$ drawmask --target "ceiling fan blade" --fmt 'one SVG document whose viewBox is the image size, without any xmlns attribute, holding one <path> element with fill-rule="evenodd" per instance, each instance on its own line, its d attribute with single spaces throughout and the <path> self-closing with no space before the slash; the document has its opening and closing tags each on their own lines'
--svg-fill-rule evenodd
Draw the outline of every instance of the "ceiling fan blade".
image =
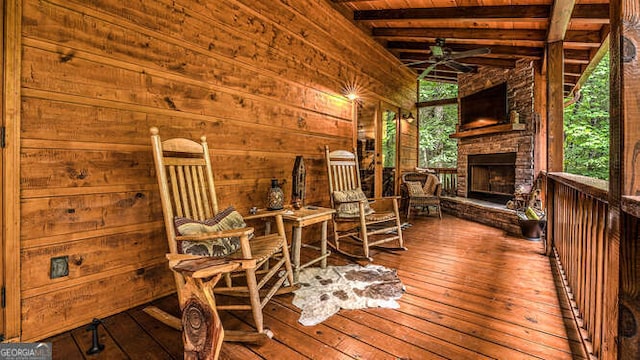
<svg viewBox="0 0 640 360">
<path fill-rule="evenodd" d="M 488 54 L 492 51 L 488 48 L 477 48 L 479 49 L 474 49 L 460 52 L 452 53 L 449 55 L 449 59 L 458 59 L 462 58 Z"/>
<path fill-rule="evenodd" d="M 421 80 L 429 74 L 436 66 L 440 64 L 440 62 L 436 63 L 431 65 L 422 72 L 417 79 L 419 81 Z"/>
<path fill-rule="evenodd" d="M 454 70 L 464 73 L 470 72 L 474 70 L 474 68 L 457 62 L 455 61 L 448 61 L 444 63 L 444 65 Z"/>
<path fill-rule="evenodd" d="M 422 61 L 417 61 L 403 64 L 403 66 L 407 66 L 408 67 L 416 65 L 418 65 L 430 62 L 432 60 L 420 60 Z"/>
</svg>

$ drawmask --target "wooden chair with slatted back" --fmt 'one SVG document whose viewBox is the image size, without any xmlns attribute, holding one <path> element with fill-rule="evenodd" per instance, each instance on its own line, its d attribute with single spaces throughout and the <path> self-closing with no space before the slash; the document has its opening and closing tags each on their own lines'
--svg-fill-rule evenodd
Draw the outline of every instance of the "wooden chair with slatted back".
<svg viewBox="0 0 640 360">
<path fill-rule="evenodd" d="M 251 237 L 254 231 L 251 227 L 190 235 L 177 235 L 174 217 L 184 217 L 199 221 L 203 221 L 219 214 L 212 169 L 206 138 L 203 136 L 200 143 L 185 138 L 177 138 L 161 141 L 157 128 L 151 128 L 151 138 L 157 178 L 160 191 L 165 226 L 170 252 L 167 256 L 173 262 L 182 259 L 193 259 L 199 256 L 178 253 L 178 242 L 183 241 L 202 242 L 214 239 L 238 237 L 240 245 L 238 250 L 220 259 L 227 262 L 239 264 L 239 268 L 225 275 L 225 279 L 212 290 L 216 294 L 232 295 L 224 303 L 218 302 L 217 310 L 250 310 L 253 316 L 255 331 L 247 332 L 226 330 L 225 341 L 236 341 L 259 342 L 271 337 L 271 332 L 264 327 L 262 310 L 272 296 L 294 290 L 293 273 L 289 255 L 282 215 L 282 211 L 265 211 L 258 214 L 244 217 L 245 222 L 258 219 L 267 220 L 275 223 L 278 232 L 266 235 Z M 179 298 L 181 298 L 185 286 L 184 273 L 174 272 Z M 205 295 L 213 301 L 213 294 Z M 248 296 L 249 304 L 245 303 Z"/>
<path fill-rule="evenodd" d="M 325 154 L 329 184 L 329 192 L 331 205 L 336 211 L 333 217 L 334 238 L 330 245 L 338 252 L 349 257 L 365 259 L 372 261 L 370 249 L 374 247 L 390 250 L 407 250 L 404 246 L 397 196 L 369 199 L 365 197 L 361 190 L 361 185 L 359 167 L 355 151 L 338 150 L 330 151 L 329 147 L 325 145 Z M 394 241 L 399 246 L 395 247 L 380 245 Z M 355 241 L 357 248 L 345 241 L 348 240 L 352 243 Z M 355 252 L 361 246 L 362 252 Z"/>
</svg>

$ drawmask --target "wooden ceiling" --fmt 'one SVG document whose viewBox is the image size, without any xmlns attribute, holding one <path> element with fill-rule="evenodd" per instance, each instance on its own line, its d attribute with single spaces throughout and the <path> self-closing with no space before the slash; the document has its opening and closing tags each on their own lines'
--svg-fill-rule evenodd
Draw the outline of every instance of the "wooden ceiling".
<svg viewBox="0 0 640 360">
<path fill-rule="evenodd" d="M 545 43 L 564 40 L 564 94 L 572 93 L 577 84 L 581 84 L 608 48 L 609 20 L 609 9 L 608 0 L 330 0 L 348 17 L 359 25 L 405 64 L 431 58 L 430 46 L 434 45 L 436 38 L 444 38 L 449 49 L 454 53 L 484 47 L 489 48 L 491 52 L 485 55 L 458 59 L 458 62 L 472 67 L 483 66 L 494 66 L 504 68 L 513 68 L 516 60 L 524 58 L 538 60 L 540 66 L 544 66 Z M 449 67 L 439 66 L 426 77 L 436 81 L 456 81 L 457 73 Z M 418 74 L 430 63 L 413 66 Z"/>
</svg>

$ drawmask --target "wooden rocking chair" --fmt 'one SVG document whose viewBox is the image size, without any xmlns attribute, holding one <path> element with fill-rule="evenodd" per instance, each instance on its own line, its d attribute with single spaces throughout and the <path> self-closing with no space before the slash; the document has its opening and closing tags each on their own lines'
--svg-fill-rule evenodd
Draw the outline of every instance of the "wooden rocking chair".
<svg viewBox="0 0 640 360">
<path fill-rule="evenodd" d="M 370 248 L 374 247 L 389 250 L 405 250 L 399 213 L 398 200 L 396 196 L 371 199 L 367 199 L 361 189 L 360 175 L 356 153 L 343 150 L 330 151 L 328 146 L 325 146 L 325 152 L 329 184 L 329 192 L 331 205 L 336 211 L 333 217 L 334 240 L 329 244 L 338 252 L 349 257 L 373 260 L 370 254 Z M 351 239 L 356 241 L 363 249 L 362 255 L 341 248 L 341 239 Z M 398 247 L 379 246 L 380 244 L 397 241 Z"/>
<path fill-rule="evenodd" d="M 271 331 L 264 328 L 262 310 L 273 295 L 293 291 L 295 287 L 283 222 L 282 212 L 267 212 L 240 218 L 240 225 L 245 227 L 235 229 L 208 227 L 211 220 L 216 219 L 222 223 L 221 216 L 230 212 L 226 210 L 219 212 L 207 143 L 204 135 L 199 143 L 188 139 L 178 138 L 161 141 L 156 127 L 150 129 L 157 178 L 160 191 L 166 232 L 170 252 L 167 256 L 174 271 L 178 294 L 181 304 L 186 298 L 185 291 L 192 292 L 194 287 L 184 288 L 194 281 L 185 278 L 200 275 L 196 282 L 205 293 L 198 296 L 205 299 L 212 308 L 216 306 L 213 293 L 244 297 L 245 301 L 231 304 L 226 303 L 217 305 L 217 310 L 252 310 L 255 332 L 237 331 L 225 331 L 224 341 L 260 342 L 272 337 Z M 277 233 L 250 238 L 255 230 L 245 225 L 244 220 L 251 220 L 266 218 L 276 223 Z M 230 249 L 229 253 L 215 257 L 179 253 L 179 249 L 185 249 L 186 244 L 219 250 Z M 226 269 L 223 282 L 214 287 L 215 281 L 203 287 L 201 279 L 207 275 L 206 264 L 211 264 L 211 277 L 216 273 L 215 269 Z M 147 312 L 164 322 L 180 329 L 177 319 L 170 319 L 158 309 L 150 308 Z M 184 218 L 192 221 L 196 229 L 206 229 L 203 233 L 191 232 L 187 235 L 178 235 L 177 230 L 183 229 Z M 197 259 L 197 272 L 184 271 L 184 267 L 195 266 L 183 261 Z M 180 269 L 175 268 L 181 260 L 182 264 Z M 286 277 L 281 274 L 284 266 Z M 231 221 L 224 224 L 238 224 Z M 284 286 L 285 279 L 289 285 Z M 249 304 L 245 303 L 248 296 Z"/>
</svg>

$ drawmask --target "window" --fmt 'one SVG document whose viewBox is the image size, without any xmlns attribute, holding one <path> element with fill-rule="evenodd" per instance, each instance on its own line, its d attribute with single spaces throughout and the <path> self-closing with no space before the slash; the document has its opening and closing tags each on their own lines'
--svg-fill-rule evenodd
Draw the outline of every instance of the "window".
<svg viewBox="0 0 640 360">
<path fill-rule="evenodd" d="M 419 131 L 418 164 L 421 167 L 438 168 L 456 167 L 457 161 L 457 140 L 449 138 L 449 134 L 455 133 L 458 120 L 458 106 L 457 102 L 449 104 L 429 106 L 428 103 L 434 100 L 453 99 L 457 99 L 457 84 L 439 83 L 427 81 L 420 81 L 419 101 L 428 105 L 426 106 L 419 106 Z"/>
</svg>

